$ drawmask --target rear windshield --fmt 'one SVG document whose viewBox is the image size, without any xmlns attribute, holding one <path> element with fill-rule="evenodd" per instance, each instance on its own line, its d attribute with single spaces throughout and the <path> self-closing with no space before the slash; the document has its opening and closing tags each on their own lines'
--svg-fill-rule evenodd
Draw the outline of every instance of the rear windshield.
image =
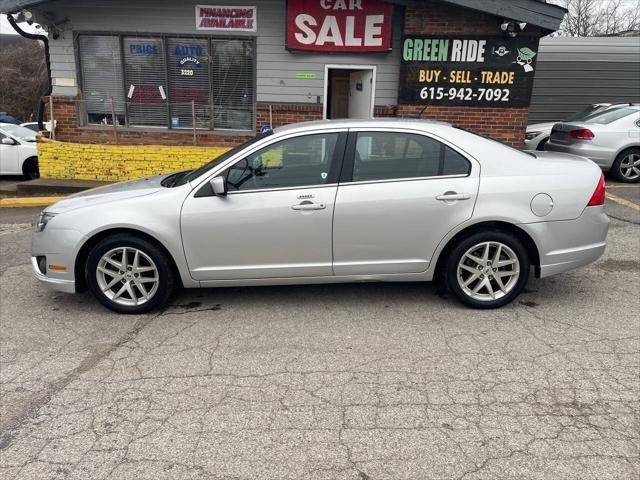
<svg viewBox="0 0 640 480">
<path fill-rule="evenodd" d="M 582 110 L 573 114 L 565 119 L 564 122 L 570 122 L 580 120 L 592 115 L 599 113 L 603 110 L 607 108 L 606 106 L 596 105 L 590 105 Z"/>
<path fill-rule="evenodd" d="M 624 107 L 618 108 L 613 108 L 589 117 L 584 119 L 583 122 L 589 124 L 609 124 L 616 121 L 633 114 L 640 112 L 640 110 L 636 108 Z"/>
<path fill-rule="evenodd" d="M 497 140 L 493 138 L 483 135 L 477 133 L 463 128 L 457 127 L 453 127 L 459 130 L 461 130 L 476 136 L 490 141 L 501 145 L 514 151 L 531 156 L 531 157 L 538 158 L 534 152 L 526 150 L 521 150 L 512 146 L 512 145 L 502 141 Z"/>
</svg>

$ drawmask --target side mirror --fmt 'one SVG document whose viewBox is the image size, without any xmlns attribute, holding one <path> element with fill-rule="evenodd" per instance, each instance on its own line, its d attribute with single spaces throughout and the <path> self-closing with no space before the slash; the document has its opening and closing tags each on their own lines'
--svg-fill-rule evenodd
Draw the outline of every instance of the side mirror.
<svg viewBox="0 0 640 480">
<path fill-rule="evenodd" d="M 2 137 L 1 143 L 4 145 L 10 145 L 12 146 L 17 144 L 17 142 L 13 139 L 9 137 L 4 137 L 3 139 Z"/>
<path fill-rule="evenodd" d="M 226 179 L 222 176 L 217 176 L 210 180 L 210 184 L 215 195 L 218 196 L 227 196 L 227 188 Z"/>
</svg>

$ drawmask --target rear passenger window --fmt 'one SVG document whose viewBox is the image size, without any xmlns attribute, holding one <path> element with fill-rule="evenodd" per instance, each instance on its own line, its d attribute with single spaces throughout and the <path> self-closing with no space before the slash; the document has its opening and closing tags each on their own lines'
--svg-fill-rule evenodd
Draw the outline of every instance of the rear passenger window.
<svg viewBox="0 0 640 480">
<path fill-rule="evenodd" d="M 465 158 L 445 145 L 427 136 L 392 132 L 358 132 L 356 143 L 353 176 L 353 181 L 367 181 L 408 178 L 431 177 L 445 175 L 465 175 L 469 173 L 470 165 Z"/>
</svg>

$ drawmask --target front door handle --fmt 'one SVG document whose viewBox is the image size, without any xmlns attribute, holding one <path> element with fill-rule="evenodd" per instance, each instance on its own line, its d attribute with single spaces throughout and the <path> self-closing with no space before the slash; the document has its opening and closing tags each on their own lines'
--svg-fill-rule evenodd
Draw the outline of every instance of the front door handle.
<svg viewBox="0 0 640 480">
<path fill-rule="evenodd" d="M 307 202 L 309 203 L 304 203 L 293 205 L 291 208 L 294 210 L 308 211 L 313 210 L 319 210 L 324 209 L 326 208 L 326 204 L 322 203 L 315 203 Z"/>
<path fill-rule="evenodd" d="M 444 194 L 436 196 L 436 200 L 441 201 L 450 201 L 463 200 L 467 200 L 471 198 L 471 195 L 466 193 L 446 192 Z"/>
</svg>

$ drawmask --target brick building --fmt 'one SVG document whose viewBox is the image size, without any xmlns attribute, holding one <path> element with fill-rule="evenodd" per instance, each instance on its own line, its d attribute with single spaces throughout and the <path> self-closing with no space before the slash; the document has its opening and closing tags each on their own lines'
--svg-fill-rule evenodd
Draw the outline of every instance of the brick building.
<svg viewBox="0 0 640 480">
<path fill-rule="evenodd" d="M 91 145 L 105 145 L 228 146 L 242 141 L 262 127 L 323 118 L 362 118 L 384 116 L 436 118 L 518 146 L 523 142 L 540 38 L 558 28 L 565 10 L 542 0 L 288 0 L 220 1 L 184 0 L 94 0 L 20 1 L 0 0 L 0 11 L 10 13 L 26 8 L 49 34 L 53 92 L 49 106 L 56 123 L 55 141 L 85 145 L 85 154 L 69 159 L 61 146 L 41 145 L 41 164 L 44 176 L 113 177 L 95 169 L 82 172 L 76 158 L 92 158 Z M 178 161 L 180 149 L 171 148 L 166 161 L 149 168 L 147 173 L 187 165 Z M 76 162 L 73 172 L 59 166 Z"/>
</svg>

